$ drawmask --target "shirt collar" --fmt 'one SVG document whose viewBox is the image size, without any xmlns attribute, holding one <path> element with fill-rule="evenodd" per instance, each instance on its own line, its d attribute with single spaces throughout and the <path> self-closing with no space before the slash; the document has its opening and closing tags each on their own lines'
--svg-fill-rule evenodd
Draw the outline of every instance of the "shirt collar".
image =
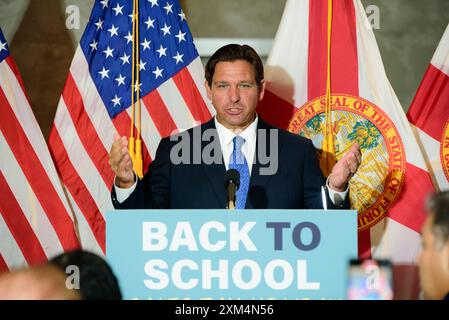
<svg viewBox="0 0 449 320">
<path fill-rule="evenodd" d="M 232 141 L 236 134 L 224 126 L 220 123 L 218 121 L 216 117 L 214 117 L 215 125 L 221 142 L 223 147 L 228 145 L 233 142 Z M 246 140 L 244 141 L 255 141 L 256 137 L 258 121 L 258 117 L 256 113 L 256 116 L 254 120 L 246 129 L 241 132 L 240 136 Z"/>
</svg>

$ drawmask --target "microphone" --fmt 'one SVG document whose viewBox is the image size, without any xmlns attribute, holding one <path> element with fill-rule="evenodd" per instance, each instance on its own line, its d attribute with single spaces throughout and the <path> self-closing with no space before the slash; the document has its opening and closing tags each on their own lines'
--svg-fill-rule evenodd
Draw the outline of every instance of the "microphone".
<svg viewBox="0 0 449 320">
<path fill-rule="evenodd" d="M 235 209 L 236 199 L 235 201 L 236 195 L 236 191 L 239 187 L 240 183 L 240 176 L 239 172 L 235 169 L 230 169 L 225 173 L 224 178 L 224 185 L 227 191 L 227 201 L 228 205 L 227 208 L 231 210 Z"/>
</svg>

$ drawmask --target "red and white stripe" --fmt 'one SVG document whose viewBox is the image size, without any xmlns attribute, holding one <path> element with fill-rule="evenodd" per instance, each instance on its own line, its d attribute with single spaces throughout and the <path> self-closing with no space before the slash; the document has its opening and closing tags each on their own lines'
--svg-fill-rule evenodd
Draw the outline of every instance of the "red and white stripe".
<svg viewBox="0 0 449 320">
<path fill-rule="evenodd" d="M 349 94 L 369 100 L 384 111 L 395 124 L 404 144 L 406 155 L 406 175 L 401 197 L 396 202 L 385 219 L 369 230 L 359 232 L 359 257 L 387 257 L 397 262 L 413 262 L 420 247 L 420 230 L 424 217 L 423 203 L 426 195 L 432 187 L 426 164 L 420 151 L 404 112 L 387 78 L 373 32 L 360 0 L 339 0 L 333 2 L 331 46 L 331 92 Z M 264 100 L 257 110 L 262 117 L 273 124 L 286 128 L 294 112 L 306 102 L 317 97 L 325 94 L 327 71 L 327 1 L 302 0 L 294 1 L 289 0 L 286 5 L 280 25 L 275 38 L 273 47 L 268 59 L 266 71 L 267 91 Z"/>
<path fill-rule="evenodd" d="M 448 124 L 449 118 L 449 25 L 448 25 L 439 44 L 408 111 L 407 116 L 414 127 L 416 135 L 426 159 L 434 182 L 437 188 L 441 190 L 449 190 L 449 181 L 447 176 L 445 175 L 441 158 L 440 148 L 443 141 L 444 130 Z M 446 160 L 447 165 L 449 165 L 449 161 Z"/>
<path fill-rule="evenodd" d="M 100 254 L 105 253 L 105 213 L 113 208 L 110 196 L 114 175 L 108 164 L 108 154 L 113 142 L 114 133 L 129 136 L 131 121 L 131 107 L 111 120 L 90 75 L 87 61 L 82 50 L 79 46 L 75 53 L 70 70 L 58 107 L 49 141 L 50 148 L 58 170 L 72 202 L 79 229 L 80 239 L 82 247 Z M 202 82 L 204 75 L 203 68 L 200 58 L 196 58 L 191 64 L 153 91 L 141 99 L 141 133 L 143 144 L 144 172 L 155 155 L 160 139 L 178 131 L 184 130 L 210 119 L 213 113 L 213 107 L 207 101 Z"/>
<path fill-rule="evenodd" d="M 2 115 L 0 122 L 0 149 L 1 153 L 0 162 L 0 236 L 0 269 L 10 269 L 44 262 L 49 258 L 64 251 L 79 247 L 79 242 L 76 236 L 71 211 L 45 141 L 30 106 L 24 91 L 18 71 L 10 56 L 0 63 L 0 111 Z"/>
</svg>

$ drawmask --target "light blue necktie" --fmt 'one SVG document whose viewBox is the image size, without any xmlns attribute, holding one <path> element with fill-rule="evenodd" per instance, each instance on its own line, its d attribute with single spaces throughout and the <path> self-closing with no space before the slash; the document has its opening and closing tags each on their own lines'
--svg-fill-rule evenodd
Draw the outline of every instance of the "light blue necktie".
<svg viewBox="0 0 449 320">
<path fill-rule="evenodd" d="M 236 193 L 236 209 L 244 209 L 245 207 L 249 186 L 250 177 L 248 165 L 247 161 L 242 151 L 242 147 L 245 141 L 245 139 L 239 136 L 233 137 L 233 150 L 230 157 L 229 164 L 229 169 L 235 169 L 239 172 L 240 176 L 240 185 Z"/>
</svg>

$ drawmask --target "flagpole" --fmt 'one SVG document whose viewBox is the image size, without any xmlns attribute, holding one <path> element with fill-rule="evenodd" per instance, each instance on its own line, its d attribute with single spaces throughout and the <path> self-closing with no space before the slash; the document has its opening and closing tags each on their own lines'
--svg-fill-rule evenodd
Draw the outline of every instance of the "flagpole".
<svg viewBox="0 0 449 320">
<path fill-rule="evenodd" d="M 332 8 L 333 2 L 332 0 L 328 0 L 328 17 L 327 22 L 328 26 L 327 39 L 327 70 L 326 93 L 325 123 L 323 133 L 323 138 L 322 153 L 320 159 L 320 166 L 322 170 L 324 175 L 327 176 L 330 174 L 335 163 L 334 139 L 332 127 L 332 119 L 331 96 L 331 45 L 332 23 Z"/>
<path fill-rule="evenodd" d="M 139 178 L 143 178 L 143 164 L 141 142 L 140 136 L 141 130 L 141 120 L 140 113 L 141 115 L 140 96 L 140 72 L 139 49 L 139 0 L 134 0 L 133 17 L 133 35 L 132 58 L 132 73 L 131 96 L 132 111 L 131 120 L 131 133 L 129 139 L 129 144 L 128 148 L 133 164 L 133 169 Z M 136 137 L 134 137 L 134 123 L 136 119 L 137 130 Z M 137 100 L 137 113 L 135 106 Z"/>
</svg>

